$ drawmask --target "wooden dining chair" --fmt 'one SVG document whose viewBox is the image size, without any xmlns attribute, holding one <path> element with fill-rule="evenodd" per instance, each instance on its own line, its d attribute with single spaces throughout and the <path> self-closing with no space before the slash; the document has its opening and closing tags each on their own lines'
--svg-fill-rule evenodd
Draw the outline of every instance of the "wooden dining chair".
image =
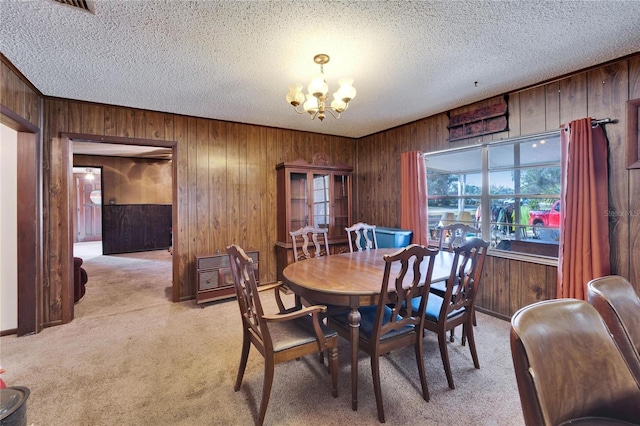
<svg viewBox="0 0 640 426">
<path fill-rule="evenodd" d="M 463 328 L 463 340 L 468 339 L 469 347 L 475 368 L 480 368 L 478 360 L 473 331 L 473 322 L 476 298 L 481 275 L 489 243 L 478 238 L 468 241 L 464 246 L 454 249 L 454 258 L 449 278 L 446 281 L 445 295 L 430 293 L 426 308 L 424 323 L 424 329 L 437 333 L 440 352 L 449 387 L 455 390 L 448 354 L 446 334 L 461 324 Z M 422 300 L 413 300 L 412 307 L 415 313 L 422 309 Z"/>
<path fill-rule="evenodd" d="M 306 259 L 310 259 L 330 255 L 327 233 L 328 235 L 328 228 L 318 228 L 311 226 L 306 226 L 297 230 L 289 232 L 292 239 L 292 246 L 295 262 Z M 320 318 L 323 320 L 329 315 L 349 311 L 348 307 L 332 305 L 325 305 L 327 309 L 320 314 Z M 303 306 L 311 306 L 318 304 L 312 300 L 302 299 L 299 295 L 295 294 L 295 306 L 299 308 Z M 319 354 L 319 361 L 324 364 L 324 351 Z M 309 250 L 311 246 L 314 250 Z"/>
<path fill-rule="evenodd" d="M 440 230 L 439 249 L 442 250 L 452 251 L 456 248 L 465 244 L 469 237 L 476 237 L 480 234 L 480 229 L 474 227 L 464 223 L 454 223 L 441 227 Z"/>
<path fill-rule="evenodd" d="M 439 251 L 413 244 L 401 249 L 394 254 L 384 255 L 385 265 L 378 304 L 359 308 L 361 317 L 359 333 L 359 348 L 370 355 L 375 397 L 379 421 L 384 423 L 385 419 L 381 389 L 379 356 L 407 346 L 414 346 L 416 359 L 422 390 L 423 399 L 429 401 L 429 395 L 423 358 L 423 334 L 422 330 L 429 285 L 434 265 L 435 257 Z M 347 312 L 328 316 L 328 325 L 346 339 L 351 339 L 351 327 Z M 417 300 L 421 300 L 420 309 L 414 314 L 407 307 Z M 426 272 L 421 273 L 421 262 L 428 262 Z"/>
<path fill-rule="evenodd" d="M 587 283 L 587 300 L 599 313 L 617 344 L 626 361 L 639 383 L 640 383 L 640 298 L 629 281 L 621 276 L 611 275 L 594 279 Z"/>
<path fill-rule="evenodd" d="M 511 319 L 510 345 L 517 385 L 526 426 L 587 425 L 637 425 L 640 421 L 640 388 L 602 318 L 590 304 L 583 300 L 563 298 L 533 303 L 518 310 Z"/>
<path fill-rule="evenodd" d="M 442 227 L 439 242 L 439 249 L 453 252 L 455 248 L 463 246 L 470 238 L 477 238 L 481 230 L 463 223 L 454 223 L 449 225 Z M 432 283 L 430 290 L 433 293 L 443 298 L 446 290 L 446 281 L 440 281 L 438 282 Z M 454 329 L 451 329 L 450 334 L 450 341 L 454 342 Z M 476 317 L 474 312 L 473 321 L 474 326 L 477 325 Z M 479 289 L 480 287 L 480 282 L 481 274 L 480 274 L 477 283 Z M 463 333 L 462 340 L 462 344 L 465 345 L 465 337 Z"/>
<path fill-rule="evenodd" d="M 328 228 L 319 228 L 311 226 L 306 226 L 297 230 L 288 232 L 292 239 L 292 245 L 294 256 L 294 261 L 329 255 L 330 254 L 327 233 L 328 235 Z M 312 247 L 313 251 L 309 251 L 310 247 Z"/>
<path fill-rule="evenodd" d="M 346 227 L 350 251 L 351 252 L 355 251 L 353 247 L 354 243 L 358 251 L 373 249 L 377 249 L 378 245 L 376 235 L 376 226 L 367 224 L 362 222 L 359 222 L 349 227 Z"/>
<path fill-rule="evenodd" d="M 243 341 L 241 359 L 235 384 L 234 391 L 239 391 L 246 367 L 250 349 L 252 343 L 265 360 L 265 370 L 258 424 L 263 424 L 270 395 L 274 374 L 274 368 L 276 364 L 311 354 L 328 352 L 332 397 L 337 397 L 338 356 L 337 352 L 338 334 L 320 321 L 320 313 L 326 310 L 326 306 L 313 306 L 297 309 L 281 310 L 275 314 L 264 314 L 260 294 L 273 289 L 276 298 L 280 300 L 279 282 L 258 286 L 255 277 L 252 259 L 247 256 L 243 249 L 235 245 L 230 245 L 227 249 L 242 321 L 243 333 Z M 281 300 L 277 306 L 283 306 Z"/>
<path fill-rule="evenodd" d="M 306 226 L 289 232 L 292 239 L 292 249 L 294 256 L 294 261 L 297 262 L 301 260 L 325 256 L 330 254 L 328 242 L 328 228 L 318 228 L 311 226 Z M 302 304 L 309 305 L 315 305 L 314 301 L 302 301 L 298 295 L 295 295 L 295 303 L 299 308 Z"/>
</svg>

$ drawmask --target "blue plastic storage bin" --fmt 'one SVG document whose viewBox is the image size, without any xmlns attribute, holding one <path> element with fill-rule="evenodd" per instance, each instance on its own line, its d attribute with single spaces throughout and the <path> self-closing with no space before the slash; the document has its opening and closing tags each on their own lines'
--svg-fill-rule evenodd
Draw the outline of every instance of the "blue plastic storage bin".
<svg viewBox="0 0 640 426">
<path fill-rule="evenodd" d="M 411 242 L 412 235 L 412 231 L 403 229 L 383 227 L 376 227 L 376 237 L 379 248 L 400 248 L 408 246 Z"/>
</svg>

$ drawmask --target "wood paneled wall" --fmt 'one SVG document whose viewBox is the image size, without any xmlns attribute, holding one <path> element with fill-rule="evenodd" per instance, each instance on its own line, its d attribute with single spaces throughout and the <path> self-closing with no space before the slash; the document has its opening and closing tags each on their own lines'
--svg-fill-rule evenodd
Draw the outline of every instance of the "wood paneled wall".
<svg viewBox="0 0 640 426">
<path fill-rule="evenodd" d="M 399 228 L 400 206 L 400 153 L 410 150 L 430 151 L 477 143 L 477 138 L 449 143 L 446 112 L 357 140 L 311 133 L 292 131 L 54 98 L 45 98 L 43 110 L 43 245 L 44 261 L 42 298 L 43 323 L 50 325 L 70 321 L 73 313 L 73 302 L 66 285 L 72 273 L 69 197 L 66 183 L 70 179 L 71 151 L 59 135 L 66 132 L 131 138 L 176 141 L 177 159 L 176 207 L 178 230 L 174 229 L 177 272 L 176 300 L 184 300 L 195 296 L 195 254 L 222 252 L 230 242 L 258 249 L 261 255 L 261 276 L 266 280 L 275 279 L 276 181 L 275 164 L 302 158 L 309 161 L 314 152 L 326 152 L 334 159 L 354 166 L 354 220 Z M 561 123 L 586 116 L 618 118 L 618 124 L 606 125 L 610 146 L 610 209 L 618 213 L 609 217 L 612 246 L 611 257 L 613 272 L 628 277 L 640 293 L 640 170 L 625 170 L 624 148 L 626 141 L 625 102 L 640 97 L 640 54 L 529 89 L 509 93 L 509 131 L 482 137 L 481 142 L 557 129 Z M 480 305 L 497 315 L 508 317 L 520 307 L 535 301 L 553 297 L 555 293 L 555 267 L 492 257 L 487 264 Z M 13 69 L 5 65 L 3 58 L 1 100 L 3 106 L 34 123 L 39 123 L 41 96 Z M 493 103 L 495 99 L 457 108 L 451 113 L 459 113 Z"/>
<path fill-rule="evenodd" d="M 45 121 L 44 142 L 48 150 L 49 167 L 46 172 L 52 182 L 64 181 L 67 171 L 65 159 L 69 154 L 55 154 L 66 149 L 60 146 L 58 135 L 62 133 L 77 133 L 131 138 L 132 145 L 137 138 L 177 142 L 177 204 L 176 208 L 178 229 L 174 229 L 174 254 L 177 258 L 177 288 L 173 295 L 177 301 L 194 297 L 196 284 L 194 259 L 197 254 L 224 252 L 226 246 L 232 243 L 259 249 L 261 257 L 261 275 L 266 280 L 275 279 L 276 177 L 275 165 L 280 162 L 303 158 L 309 161 L 314 152 L 325 152 L 335 159 L 348 163 L 353 163 L 355 148 L 352 139 L 168 114 L 60 99 L 45 99 L 47 117 Z M 51 215 L 45 226 L 45 232 L 51 236 L 45 247 L 62 244 L 68 231 L 63 218 L 67 214 L 64 205 L 49 204 L 46 209 Z M 58 262 L 49 262 L 48 277 L 62 277 Z M 49 305 L 57 307 L 48 316 L 50 322 L 59 319 L 58 301 L 52 298 Z M 50 295 L 59 293 L 62 280 L 49 281 Z M 57 185 L 48 185 L 49 200 L 58 190 Z"/>
<path fill-rule="evenodd" d="M 39 128 L 41 127 L 42 99 L 41 95 L 8 61 L 4 56 L 0 54 L 0 103 L 18 116 L 23 118 L 34 126 Z"/>
<path fill-rule="evenodd" d="M 605 129 L 609 142 L 609 185 L 610 189 L 609 216 L 612 273 L 628 277 L 640 294 L 640 169 L 627 170 L 625 166 L 626 122 L 626 100 L 640 98 L 640 54 L 531 88 L 509 93 L 509 131 L 449 143 L 446 112 L 357 140 L 357 160 L 354 181 L 356 219 L 383 226 L 400 227 L 400 196 L 397 190 L 400 186 L 399 164 L 401 152 L 414 150 L 428 152 L 559 129 L 562 123 L 585 117 L 618 119 L 618 123 L 605 125 Z M 556 285 L 556 267 L 494 257 L 490 257 L 486 265 L 480 306 L 500 316 L 509 317 L 519 308 L 536 301 L 555 297 Z M 495 103 L 496 98 L 452 110 L 453 115 Z"/>
</svg>

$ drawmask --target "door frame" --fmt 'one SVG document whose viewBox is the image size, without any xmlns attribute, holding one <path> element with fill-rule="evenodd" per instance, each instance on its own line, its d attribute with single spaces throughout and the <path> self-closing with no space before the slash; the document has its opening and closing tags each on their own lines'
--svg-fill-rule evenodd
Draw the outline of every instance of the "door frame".
<svg viewBox="0 0 640 426">
<path fill-rule="evenodd" d="M 178 156 L 177 141 L 157 140 L 153 139 L 135 138 L 111 136 L 102 136 L 90 134 L 64 132 L 60 134 L 62 145 L 66 147 L 69 153 L 70 160 L 67 166 L 67 193 L 70 200 L 74 192 L 74 186 L 73 179 L 69 178 L 73 175 L 73 141 L 128 145 L 149 146 L 167 148 L 171 148 L 172 152 L 172 228 L 173 236 L 172 273 L 172 298 L 174 302 L 179 301 L 180 290 L 179 283 L 179 244 L 176 243 L 179 237 L 178 216 L 178 175 L 177 173 L 179 161 Z M 73 295 L 73 274 L 70 274 L 69 285 L 69 294 Z M 71 265 L 73 261 L 73 250 L 70 250 L 68 262 Z M 69 237 L 73 242 L 73 225 L 69 232 Z M 70 309 L 72 319 L 73 317 L 73 300 Z M 71 223 L 72 218 L 68 217 L 68 223 Z M 68 214 L 73 214 L 69 210 Z"/>
<path fill-rule="evenodd" d="M 0 105 L 0 122 L 17 132 L 17 158 L 20 165 L 17 169 L 17 185 L 20 196 L 17 205 L 17 231 L 19 236 L 17 247 L 17 258 L 19 267 L 17 271 L 18 301 L 17 336 L 22 336 L 37 333 L 42 330 L 43 306 L 38 301 L 43 300 L 43 259 L 42 248 L 43 244 L 42 225 L 43 218 L 42 207 L 42 136 L 39 128 L 3 105 Z"/>
<path fill-rule="evenodd" d="M 76 231 L 80 229 L 79 216 L 77 210 L 80 207 L 79 205 L 81 197 L 79 193 L 79 189 L 75 184 L 75 178 L 73 183 L 74 191 L 74 207 L 76 211 L 73 212 L 72 219 L 74 225 L 72 230 L 73 234 L 73 242 L 75 245 L 77 234 L 76 236 Z M 100 169 L 100 187 L 101 193 L 103 190 L 104 183 L 103 180 L 103 174 L 104 170 L 103 166 L 89 165 L 73 165 L 72 163 L 72 168 L 85 168 Z M 101 241 L 102 239 L 103 228 L 102 217 L 104 213 L 104 200 L 101 195 L 100 214 L 101 215 L 100 222 L 100 230 L 101 234 L 100 239 Z"/>
</svg>

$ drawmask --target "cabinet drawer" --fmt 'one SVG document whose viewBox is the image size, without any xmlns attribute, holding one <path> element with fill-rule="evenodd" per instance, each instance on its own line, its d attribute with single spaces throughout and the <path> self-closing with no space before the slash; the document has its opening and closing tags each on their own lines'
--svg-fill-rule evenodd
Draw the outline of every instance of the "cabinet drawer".
<svg viewBox="0 0 640 426">
<path fill-rule="evenodd" d="M 202 257 L 198 257 L 197 264 L 197 269 L 217 269 L 227 267 L 229 266 L 229 257 L 225 254 L 221 254 L 219 255 Z"/>
<path fill-rule="evenodd" d="M 219 270 L 215 269 L 216 270 L 207 270 L 198 272 L 198 290 L 200 291 L 212 289 L 219 287 L 219 273 L 218 275 Z"/>
<path fill-rule="evenodd" d="M 202 303 L 227 298 L 234 297 L 235 293 L 233 279 L 228 256 L 226 253 L 217 253 L 219 254 L 201 255 L 196 256 L 196 268 L 197 286 L 196 299 L 197 303 Z M 254 250 L 250 250 L 245 253 L 254 261 L 254 269 L 257 281 L 259 279 L 259 252 Z"/>
<path fill-rule="evenodd" d="M 196 268 L 199 270 L 206 269 L 218 269 L 228 267 L 230 266 L 229 261 L 228 255 L 224 254 L 218 254 L 220 255 L 204 256 L 198 256 Z M 245 253 L 256 263 L 259 261 L 259 252 L 255 251 Z"/>
</svg>

